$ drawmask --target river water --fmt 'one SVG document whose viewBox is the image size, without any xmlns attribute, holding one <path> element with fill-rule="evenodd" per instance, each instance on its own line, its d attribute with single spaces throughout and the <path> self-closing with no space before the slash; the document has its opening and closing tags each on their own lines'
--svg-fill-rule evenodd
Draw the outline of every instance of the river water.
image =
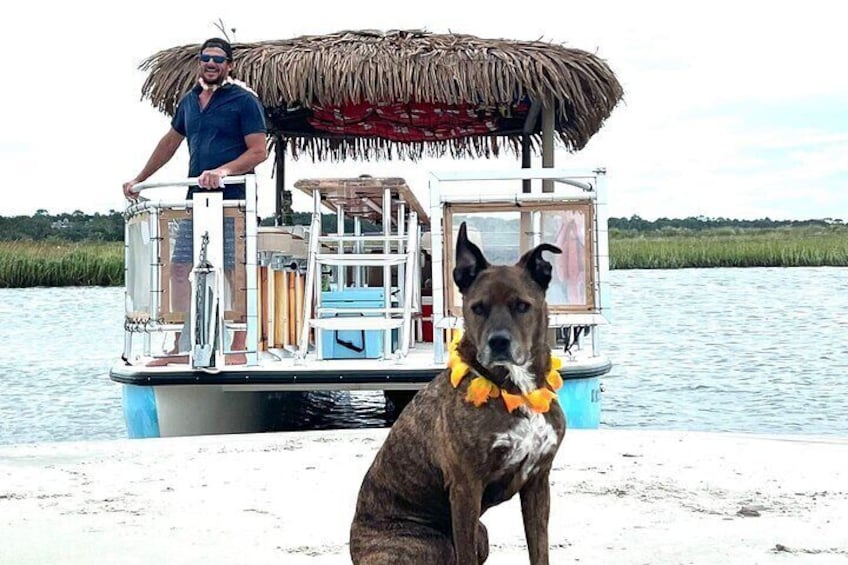
<svg viewBox="0 0 848 565">
<path fill-rule="evenodd" d="M 611 272 L 612 324 L 603 328 L 602 345 L 615 367 L 603 380 L 602 427 L 848 435 L 848 268 L 753 268 L 741 269 L 640 270 Z M 0 444 L 118 438 L 127 437 L 122 418 L 120 385 L 110 381 L 107 373 L 122 351 L 123 290 L 119 288 L 33 288 L 0 290 Z M 386 425 L 382 396 L 374 392 L 318 396 L 295 416 L 300 429 Z"/>
</svg>

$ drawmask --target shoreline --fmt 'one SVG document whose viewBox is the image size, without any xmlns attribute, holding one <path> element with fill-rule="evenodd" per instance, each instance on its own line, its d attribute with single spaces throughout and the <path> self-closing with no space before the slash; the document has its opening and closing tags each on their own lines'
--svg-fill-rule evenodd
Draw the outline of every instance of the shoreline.
<svg viewBox="0 0 848 565">
<path fill-rule="evenodd" d="M 848 229 L 845 234 L 839 233 L 815 238 L 791 235 L 784 239 L 758 236 L 734 235 L 730 236 L 614 237 L 610 239 L 610 271 L 727 268 L 848 268 Z M 124 285 L 124 242 L 79 242 L 42 240 L 36 242 L 0 241 L 0 288 L 15 288 L 89 286 L 120 287 Z"/>
<path fill-rule="evenodd" d="M 0 447 L 0 562 L 29 563 L 321 563 L 350 563 L 346 543 L 360 482 L 389 430 L 369 429 L 9 445 Z M 771 436 L 722 433 L 598 429 L 568 430 L 551 474 L 552 492 L 550 527 L 551 563 L 805 563 L 848 563 L 848 472 L 840 462 L 848 460 L 848 438 L 827 436 Z M 489 564 L 527 563 L 518 497 L 485 513 L 491 548 Z"/>
</svg>

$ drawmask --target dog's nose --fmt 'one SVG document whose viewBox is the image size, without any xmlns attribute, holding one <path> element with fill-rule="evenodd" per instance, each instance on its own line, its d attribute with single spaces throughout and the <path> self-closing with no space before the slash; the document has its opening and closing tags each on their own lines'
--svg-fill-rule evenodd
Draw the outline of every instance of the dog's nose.
<svg viewBox="0 0 848 565">
<path fill-rule="evenodd" d="M 507 331 L 499 331 L 498 332 L 494 332 L 489 336 L 488 343 L 490 349 L 492 353 L 493 357 L 508 357 L 511 344 L 511 337 Z"/>
</svg>

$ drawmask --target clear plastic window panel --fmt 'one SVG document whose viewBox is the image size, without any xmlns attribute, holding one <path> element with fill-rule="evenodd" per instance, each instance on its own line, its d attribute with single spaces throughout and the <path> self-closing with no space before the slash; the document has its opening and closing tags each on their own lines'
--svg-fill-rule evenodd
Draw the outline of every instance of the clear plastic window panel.
<svg viewBox="0 0 848 565">
<path fill-rule="evenodd" d="M 594 309 L 593 280 L 594 248 L 591 235 L 592 225 L 591 203 L 576 202 L 533 212 L 541 216 L 541 242 L 550 243 L 562 249 L 562 254 L 549 253 L 544 256 L 553 266 L 552 279 L 547 296 L 548 304 L 555 311 L 567 312 L 588 311 Z M 470 212 L 462 211 L 451 214 L 451 233 L 446 235 L 452 243 L 456 241 L 460 225 L 465 221 L 469 239 L 480 247 L 488 261 L 493 264 L 514 264 L 532 245 L 532 240 L 525 237 L 525 250 L 521 246 L 521 230 L 522 213 L 518 211 L 490 211 Z M 446 276 L 450 309 L 456 315 L 460 314 L 461 296 L 452 281 L 451 271 L 454 259 L 446 256 Z M 534 230 L 530 214 L 532 207 L 523 207 L 528 234 Z"/>
<path fill-rule="evenodd" d="M 562 250 L 562 254 L 548 254 L 547 258 L 553 263 L 552 278 L 547 295 L 548 304 L 552 306 L 570 306 L 587 307 L 592 304 L 592 249 L 589 236 L 591 226 L 589 208 L 585 206 L 576 205 L 563 210 L 549 211 L 542 212 L 542 241 L 552 243 Z"/>
<path fill-rule="evenodd" d="M 131 218 L 127 223 L 126 288 L 126 315 L 129 320 L 136 322 L 145 322 L 155 317 L 151 309 L 150 267 L 156 241 L 151 235 L 150 220 L 150 214 L 144 213 Z"/>
</svg>

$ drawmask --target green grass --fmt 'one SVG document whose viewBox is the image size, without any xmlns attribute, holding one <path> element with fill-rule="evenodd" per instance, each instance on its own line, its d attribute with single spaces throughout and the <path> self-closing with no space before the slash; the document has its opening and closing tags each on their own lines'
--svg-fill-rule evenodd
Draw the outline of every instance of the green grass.
<svg viewBox="0 0 848 565">
<path fill-rule="evenodd" d="M 0 242 L 0 288 L 44 286 L 107 286 L 122 285 L 124 278 L 124 246 L 121 242 L 96 243 L 45 242 Z"/>
<path fill-rule="evenodd" d="M 613 230 L 610 234 L 610 266 L 614 269 L 667 269 L 701 267 L 739 267 L 848 266 L 848 226 L 833 225 L 822 227 L 759 229 L 722 228 L 697 231 L 670 229 L 653 232 L 624 232 Z M 0 287 L 123 285 L 123 243 L 0 242 Z"/>
<path fill-rule="evenodd" d="M 726 267 L 784 267 L 807 266 L 848 266 L 848 229 L 842 226 L 830 226 L 825 228 L 797 228 L 754 230 L 742 230 L 727 228 L 697 232 L 662 232 L 649 235 L 620 234 L 611 233 L 610 238 L 611 269 L 658 269 Z"/>
</svg>

